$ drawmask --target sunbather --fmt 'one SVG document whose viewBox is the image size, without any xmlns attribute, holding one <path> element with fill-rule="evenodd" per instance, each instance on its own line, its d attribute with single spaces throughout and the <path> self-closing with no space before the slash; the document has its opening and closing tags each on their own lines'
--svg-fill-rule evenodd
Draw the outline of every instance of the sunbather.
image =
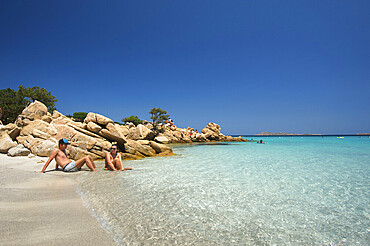
<svg viewBox="0 0 370 246">
<path fill-rule="evenodd" d="M 56 169 L 57 169 L 59 165 L 63 170 L 65 172 L 73 172 L 78 171 L 85 163 L 92 171 L 96 171 L 96 167 L 91 157 L 88 155 L 76 161 L 71 160 L 67 157 L 66 152 L 67 147 L 70 143 L 65 139 L 64 138 L 59 140 L 59 148 L 54 150 L 53 151 L 44 166 L 41 172 L 44 173 L 46 169 L 52 160 L 55 158 L 56 164 Z"/>
</svg>

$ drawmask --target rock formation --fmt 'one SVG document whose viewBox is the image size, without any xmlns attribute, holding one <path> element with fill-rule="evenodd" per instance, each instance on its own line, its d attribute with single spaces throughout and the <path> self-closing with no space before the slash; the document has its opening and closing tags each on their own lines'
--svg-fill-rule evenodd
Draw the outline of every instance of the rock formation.
<svg viewBox="0 0 370 246">
<path fill-rule="evenodd" d="M 174 126 L 169 126 L 161 125 L 157 131 L 153 131 L 153 125 L 149 122 L 145 121 L 137 126 L 131 123 L 124 125 L 115 123 L 110 119 L 102 115 L 90 112 L 86 117 L 84 122 L 76 122 L 72 119 L 65 116 L 58 111 L 54 111 L 52 115 L 48 113 L 45 105 L 40 102 L 36 101 L 25 108 L 21 114 L 17 118 L 14 124 L 9 124 L 0 128 L 0 153 L 7 153 L 11 156 L 23 156 L 28 154 L 47 157 L 57 145 L 59 139 L 66 138 L 71 144 L 67 149 L 67 153 L 71 159 L 78 159 L 86 155 L 90 155 L 94 159 L 103 159 L 113 142 L 117 142 L 124 159 L 137 159 L 145 157 L 158 156 L 167 156 L 173 154 L 172 149 L 164 144 L 171 143 L 183 143 L 217 141 L 244 141 L 243 139 L 222 135 L 220 126 L 214 123 L 209 123 L 202 131 L 202 133 L 195 133 L 193 128 L 182 129 Z"/>
</svg>

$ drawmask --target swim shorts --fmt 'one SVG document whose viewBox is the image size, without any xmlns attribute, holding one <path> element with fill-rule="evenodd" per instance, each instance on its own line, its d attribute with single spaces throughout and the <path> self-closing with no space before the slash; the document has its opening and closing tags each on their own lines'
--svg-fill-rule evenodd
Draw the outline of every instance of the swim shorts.
<svg viewBox="0 0 370 246">
<path fill-rule="evenodd" d="M 63 167 L 63 171 L 66 172 L 74 172 L 78 171 L 78 168 L 76 166 L 75 161 L 71 161 L 71 162 L 67 164 Z"/>
</svg>

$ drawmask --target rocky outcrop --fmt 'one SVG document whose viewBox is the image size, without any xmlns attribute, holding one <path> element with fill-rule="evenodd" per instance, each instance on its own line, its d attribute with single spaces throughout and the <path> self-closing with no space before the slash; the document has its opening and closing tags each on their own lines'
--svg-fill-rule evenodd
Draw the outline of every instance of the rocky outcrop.
<svg viewBox="0 0 370 246">
<path fill-rule="evenodd" d="M 9 149 L 13 148 L 13 147 L 17 146 L 17 143 L 13 141 L 9 135 L 8 136 L 7 132 L 2 129 L 0 132 L 0 153 L 7 153 Z"/>
<path fill-rule="evenodd" d="M 31 120 L 40 119 L 48 113 L 47 108 L 44 104 L 36 100 L 32 103 L 22 111 L 21 116 L 24 118 Z"/>
<path fill-rule="evenodd" d="M 29 149 L 25 148 L 22 144 L 20 144 L 8 150 L 8 155 L 13 157 L 16 156 L 27 156 L 31 153 Z"/>
<path fill-rule="evenodd" d="M 204 137 L 209 140 L 219 141 L 220 139 L 220 131 L 221 129 L 219 125 L 211 122 L 202 130 L 202 133 L 205 134 Z"/>
<path fill-rule="evenodd" d="M 244 141 L 243 139 L 222 135 L 220 126 L 214 123 L 209 123 L 202 131 L 202 133 L 195 133 L 193 128 L 182 129 L 175 126 L 161 125 L 155 130 L 150 122 L 145 121 L 137 126 L 131 123 L 124 125 L 115 123 L 110 119 L 102 115 L 90 112 L 83 122 L 76 122 L 72 119 L 65 116 L 56 110 L 51 114 L 47 112 L 47 107 L 40 102 L 36 101 L 25 108 L 14 124 L 9 124 L 0 128 L 0 152 L 13 156 L 25 155 L 49 156 L 53 149 L 57 148 L 58 140 L 65 137 L 71 144 L 67 149 L 67 153 L 71 159 L 78 159 L 86 155 L 90 155 L 93 159 L 103 159 L 113 142 L 117 142 L 124 159 L 139 159 L 145 157 L 173 155 L 172 149 L 164 144 L 171 143 L 206 142 L 211 141 Z"/>
<path fill-rule="evenodd" d="M 103 126 L 105 126 L 109 123 L 113 123 L 114 122 L 110 119 L 106 117 L 99 114 L 94 113 L 90 112 L 86 117 L 84 121 L 86 124 L 90 122 L 93 122 Z"/>
<path fill-rule="evenodd" d="M 140 125 L 136 126 L 137 127 L 130 125 L 127 127 L 128 131 L 127 138 L 134 140 L 153 140 L 155 137 L 155 133 L 142 124 L 138 124 Z"/>
</svg>

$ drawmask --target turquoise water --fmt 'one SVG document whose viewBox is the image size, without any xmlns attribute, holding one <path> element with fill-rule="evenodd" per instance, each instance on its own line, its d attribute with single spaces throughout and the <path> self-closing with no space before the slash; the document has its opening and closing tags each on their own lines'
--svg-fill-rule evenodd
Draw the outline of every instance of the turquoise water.
<svg viewBox="0 0 370 246">
<path fill-rule="evenodd" d="M 333 137 L 263 137 L 266 144 L 248 143 L 235 143 L 224 145 L 182 145 L 173 148 L 177 156 L 125 162 L 125 166 L 132 166 L 135 170 L 124 172 L 101 172 L 93 175 L 88 174 L 81 177 L 79 190 L 86 204 L 119 244 L 124 245 L 293 245 L 370 245 L 370 139 L 366 137 L 347 137 L 340 139 Z"/>
</svg>

